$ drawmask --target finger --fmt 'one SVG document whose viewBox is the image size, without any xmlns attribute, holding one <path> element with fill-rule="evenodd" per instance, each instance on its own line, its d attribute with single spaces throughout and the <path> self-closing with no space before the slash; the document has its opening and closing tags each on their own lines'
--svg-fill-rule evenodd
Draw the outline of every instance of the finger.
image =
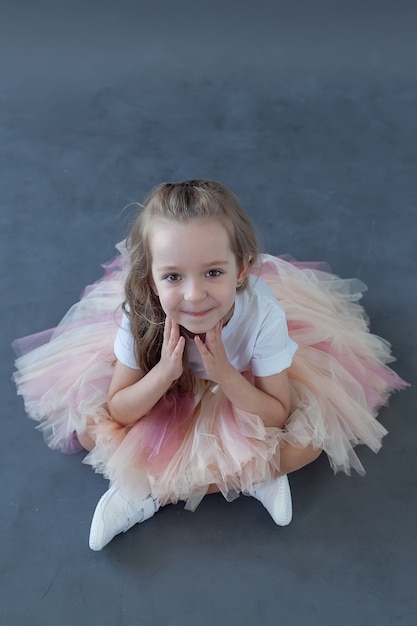
<svg viewBox="0 0 417 626">
<path fill-rule="evenodd" d="M 216 326 L 208 331 L 206 334 L 206 345 L 210 347 L 215 347 L 220 340 L 221 343 L 220 328 L 218 324 L 216 324 Z"/>
<path fill-rule="evenodd" d="M 194 339 L 194 341 L 196 345 L 201 356 L 205 356 L 209 351 L 206 345 L 197 334 Z M 207 340 L 207 333 L 206 335 L 206 342 Z"/>
<path fill-rule="evenodd" d="M 175 322 L 172 319 L 171 321 L 171 328 L 170 339 L 176 344 L 178 341 L 180 336 L 179 329 L 179 325 Z"/>
<path fill-rule="evenodd" d="M 179 357 L 183 354 L 185 346 L 185 338 L 181 336 L 180 336 L 173 352 L 173 356 L 175 357 Z"/>
<path fill-rule="evenodd" d="M 166 317 L 165 320 L 164 328 L 163 341 L 166 343 L 168 340 L 170 336 L 172 327 L 172 320 L 168 317 Z"/>
<path fill-rule="evenodd" d="M 216 328 L 216 327 L 209 329 L 206 334 L 206 344 L 207 342 L 209 343 L 215 338 Z"/>
<path fill-rule="evenodd" d="M 220 338 L 219 326 L 218 322 L 212 330 L 210 335 L 210 339 L 216 344 Z"/>
</svg>

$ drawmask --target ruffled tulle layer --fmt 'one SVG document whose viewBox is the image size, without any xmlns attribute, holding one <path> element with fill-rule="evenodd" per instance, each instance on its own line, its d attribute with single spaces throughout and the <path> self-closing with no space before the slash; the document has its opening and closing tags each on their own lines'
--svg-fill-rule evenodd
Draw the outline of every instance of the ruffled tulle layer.
<svg viewBox="0 0 417 626">
<path fill-rule="evenodd" d="M 86 459 L 95 469 L 113 482 L 121 485 L 124 491 L 143 497 L 150 493 L 162 504 L 184 500 L 187 508 L 194 511 L 211 485 L 215 484 L 227 500 L 232 500 L 254 483 L 272 478 L 275 470 L 279 469 L 279 449 L 280 441 L 275 429 L 266 428 L 259 417 L 234 408 L 223 394 L 214 384 L 207 381 L 199 380 L 194 395 L 172 397 L 157 404 L 151 412 L 129 429 L 124 428 L 113 421 L 107 420 L 95 428 L 96 446 Z"/>
<path fill-rule="evenodd" d="M 127 260 L 123 252 L 106 270 L 104 278 L 87 289 L 79 303 L 75 304 L 56 329 L 14 342 L 19 356 L 14 378 L 29 416 L 38 421 L 48 446 L 66 452 L 75 452 L 73 432 L 87 432 L 97 443 L 85 460 L 112 481 L 142 497 L 150 493 L 162 503 L 185 500 L 188 508 L 195 509 L 211 484 L 216 484 L 229 501 L 255 483 L 271 478 L 280 465 L 280 451 L 287 442 L 301 448 L 312 445 L 325 451 L 334 470 L 349 473 L 352 467 L 362 474 L 364 470 L 353 448 L 364 443 L 377 453 L 386 431 L 376 418 L 377 411 L 387 400 L 391 392 L 408 386 L 386 365 L 392 360 L 389 343 L 369 332 L 366 315 L 358 302 L 365 286 L 357 280 L 343 280 L 319 267 L 265 255 L 262 264 L 256 271 L 269 285 L 286 310 L 290 335 L 300 346 L 288 371 L 291 388 L 292 412 L 284 430 L 264 426 L 260 418 L 232 406 L 219 387 L 207 381 L 197 380 L 195 393 L 184 397 L 172 394 L 132 427 L 123 427 L 111 420 L 106 407 L 106 397 L 114 362 L 113 343 L 120 319 Z"/>
</svg>

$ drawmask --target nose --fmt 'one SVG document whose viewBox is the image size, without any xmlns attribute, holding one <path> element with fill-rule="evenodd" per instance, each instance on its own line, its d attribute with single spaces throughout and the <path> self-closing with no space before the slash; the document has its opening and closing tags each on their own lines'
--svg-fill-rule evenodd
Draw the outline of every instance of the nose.
<svg viewBox="0 0 417 626">
<path fill-rule="evenodd" d="M 201 281 L 196 279 L 190 279 L 185 286 L 184 297 L 185 300 L 191 302 L 198 302 L 204 300 L 206 296 L 206 291 Z"/>
</svg>

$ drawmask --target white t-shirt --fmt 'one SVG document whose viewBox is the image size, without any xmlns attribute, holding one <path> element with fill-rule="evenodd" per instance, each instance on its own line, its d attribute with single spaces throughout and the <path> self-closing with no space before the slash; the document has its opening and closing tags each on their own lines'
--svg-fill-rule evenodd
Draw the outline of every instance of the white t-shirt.
<svg viewBox="0 0 417 626">
<path fill-rule="evenodd" d="M 251 369 L 255 376 L 264 377 L 279 373 L 289 367 L 297 347 L 296 343 L 289 337 L 284 310 L 270 289 L 261 279 L 250 275 L 247 289 L 236 294 L 235 305 L 233 315 L 222 331 L 223 344 L 230 363 L 240 372 Z M 134 342 L 128 318 L 125 314 L 115 340 L 114 351 L 117 358 L 122 364 L 134 369 L 139 369 L 134 355 Z M 199 378 L 207 378 L 198 350 L 193 339 L 186 337 L 189 367 L 194 375 Z"/>
</svg>

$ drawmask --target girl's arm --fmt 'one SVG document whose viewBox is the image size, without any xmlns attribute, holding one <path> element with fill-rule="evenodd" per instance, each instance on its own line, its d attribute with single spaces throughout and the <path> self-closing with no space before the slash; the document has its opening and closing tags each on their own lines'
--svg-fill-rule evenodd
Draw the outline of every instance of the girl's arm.
<svg viewBox="0 0 417 626">
<path fill-rule="evenodd" d="M 108 406 L 111 417 L 122 425 L 129 425 L 133 424 L 146 415 L 168 390 L 171 385 L 182 373 L 182 359 L 185 343 L 185 339 L 179 335 L 178 325 L 167 319 L 164 330 L 164 337 L 160 360 L 147 374 L 142 370 L 133 369 L 117 361 L 108 393 Z"/>
<path fill-rule="evenodd" d="M 287 373 L 286 371 L 266 377 L 255 377 L 255 384 L 251 383 L 231 365 L 227 358 L 221 337 L 221 322 L 212 331 L 207 332 L 205 344 L 199 337 L 195 338 L 206 372 L 209 378 L 220 385 L 223 391 L 233 405 L 250 413 L 258 415 L 263 421 L 266 426 L 283 427 L 290 413 L 290 392 Z"/>
<path fill-rule="evenodd" d="M 223 384 L 219 383 L 223 391 L 233 405 L 250 413 L 254 413 L 260 417 L 266 426 L 271 426 L 283 428 L 288 418 L 290 411 L 290 396 L 287 372 L 286 371 L 266 377 L 255 377 L 255 384 L 253 385 L 234 368 L 231 365 L 232 369 L 229 375 L 225 377 Z"/>
</svg>

